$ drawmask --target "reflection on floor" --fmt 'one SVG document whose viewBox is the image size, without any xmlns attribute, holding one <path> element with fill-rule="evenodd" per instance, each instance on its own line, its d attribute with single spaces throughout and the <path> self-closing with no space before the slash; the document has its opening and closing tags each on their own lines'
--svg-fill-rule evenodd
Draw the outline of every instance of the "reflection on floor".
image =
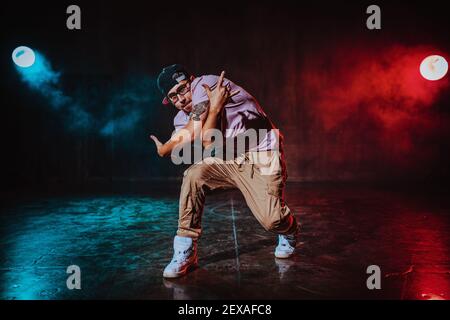
<svg viewBox="0 0 450 320">
<path fill-rule="evenodd" d="M 450 199 L 443 193 L 426 195 L 421 192 L 405 192 L 358 186 L 334 186 L 289 184 L 287 190 L 287 202 L 302 224 L 298 253 L 290 260 L 274 259 L 276 236 L 263 230 L 252 215 L 239 192 L 229 191 L 213 194 L 208 197 L 203 220 L 204 233 L 199 243 L 199 267 L 187 276 L 176 280 L 164 280 L 161 272 L 172 256 L 172 241 L 177 223 L 178 196 L 176 191 L 161 192 L 165 186 L 158 186 L 159 192 L 101 195 L 34 197 L 18 200 L 10 200 L 1 213 L 0 299 L 290 299 L 450 299 Z M 66 270 L 69 265 L 78 265 L 81 269 L 81 290 L 69 290 L 66 285 L 67 275 Z M 366 283 L 369 274 L 365 272 L 369 265 L 378 265 L 381 270 L 381 290 L 368 290 Z"/>
</svg>

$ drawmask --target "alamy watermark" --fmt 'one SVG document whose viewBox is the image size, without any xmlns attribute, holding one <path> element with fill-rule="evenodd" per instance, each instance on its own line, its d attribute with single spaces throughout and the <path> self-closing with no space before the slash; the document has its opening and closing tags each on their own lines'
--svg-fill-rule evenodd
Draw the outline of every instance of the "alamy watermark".
<svg viewBox="0 0 450 320">
<path fill-rule="evenodd" d="M 66 273 L 71 275 L 66 279 L 66 285 L 69 290 L 77 289 L 80 290 L 81 288 L 81 270 L 79 266 L 75 265 L 71 265 L 67 267 L 66 272 Z"/>
<path fill-rule="evenodd" d="M 66 13 L 71 15 L 67 17 L 66 23 L 66 27 L 70 30 L 80 30 L 81 28 L 81 10 L 79 6 L 77 5 L 71 5 L 67 7 L 66 12 Z"/>
<path fill-rule="evenodd" d="M 366 25 L 369 30 L 372 30 L 377 29 L 377 30 L 381 29 L 381 10 L 379 6 L 377 5 L 371 5 L 367 7 L 366 12 L 368 14 L 372 14 L 367 18 L 366 23 Z"/>
<path fill-rule="evenodd" d="M 381 289 L 381 270 L 379 266 L 377 265 L 371 265 L 367 267 L 366 272 L 366 273 L 371 275 L 366 279 L 366 285 L 369 290 L 380 289 Z"/>
<path fill-rule="evenodd" d="M 215 129 L 210 129 L 205 131 L 201 130 L 195 138 L 192 137 L 192 133 L 186 129 L 180 129 L 171 139 L 177 143 L 171 152 L 171 159 L 173 163 L 177 165 L 198 163 L 203 161 L 203 163 L 236 163 L 259 164 L 262 169 L 262 174 L 271 174 L 278 169 L 274 167 L 272 159 L 273 154 L 279 154 L 280 150 L 280 134 L 278 129 L 269 129 L 225 130 L 225 135 L 221 130 Z M 208 145 L 203 144 L 208 140 Z"/>
</svg>

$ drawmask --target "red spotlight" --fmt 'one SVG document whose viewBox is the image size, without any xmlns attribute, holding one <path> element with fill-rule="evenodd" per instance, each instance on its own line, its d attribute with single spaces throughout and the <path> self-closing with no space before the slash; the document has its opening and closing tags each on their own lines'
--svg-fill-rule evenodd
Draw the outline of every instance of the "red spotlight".
<svg viewBox="0 0 450 320">
<path fill-rule="evenodd" d="M 425 79 L 433 81 L 441 79 L 445 76 L 448 70 L 448 64 L 446 60 L 442 56 L 436 55 L 432 55 L 425 58 L 422 62 L 420 66 L 420 73 Z"/>
</svg>

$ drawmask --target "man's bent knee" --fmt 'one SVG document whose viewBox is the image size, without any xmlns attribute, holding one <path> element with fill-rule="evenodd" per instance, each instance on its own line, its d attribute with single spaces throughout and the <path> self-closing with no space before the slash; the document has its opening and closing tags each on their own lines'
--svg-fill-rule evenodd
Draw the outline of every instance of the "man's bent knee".
<svg viewBox="0 0 450 320">
<path fill-rule="evenodd" d="M 268 231 L 273 232 L 279 234 L 289 234 L 294 233 L 297 227 L 297 222 L 295 218 L 292 214 L 283 217 L 282 216 L 264 221 L 263 227 Z"/>
</svg>

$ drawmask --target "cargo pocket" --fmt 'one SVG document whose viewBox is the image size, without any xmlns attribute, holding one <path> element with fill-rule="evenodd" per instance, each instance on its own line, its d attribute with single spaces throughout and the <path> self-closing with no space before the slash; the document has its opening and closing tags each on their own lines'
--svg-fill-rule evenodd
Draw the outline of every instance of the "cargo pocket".
<svg viewBox="0 0 450 320">
<path fill-rule="evenodd" d="M 283 173 L 279 156 L 275 154 L 276 155 L 271 155 L 270 159 L 266 158 L 266 160 L 262 161 L 255 161 L 255 168 L 264 182 L 267 194 L 273 196 L 278 197 L 282 197 L 284 184 Z"/>
</svg>

